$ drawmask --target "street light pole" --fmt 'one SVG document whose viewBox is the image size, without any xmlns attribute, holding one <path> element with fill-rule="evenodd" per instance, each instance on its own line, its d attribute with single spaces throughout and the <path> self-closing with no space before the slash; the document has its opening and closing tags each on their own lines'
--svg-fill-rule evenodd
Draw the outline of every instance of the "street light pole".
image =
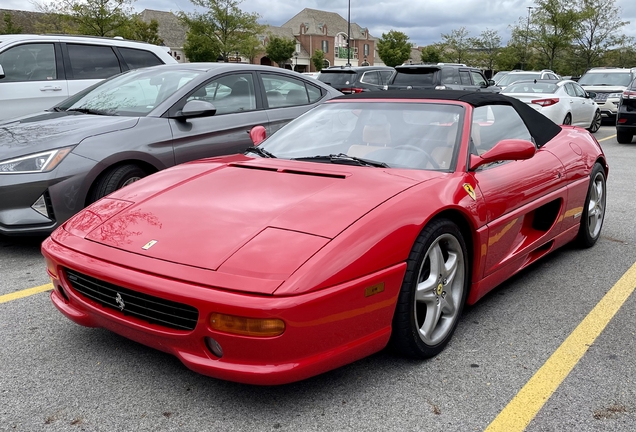
<svg viewBox="0 0 636 432">
<path fill-rule="evenodd" d="M 523 71 L 525 64 L 527 55 L 528 47 L 528 42 L 529 30 L 530 18 L 531 10 L 534 7 L 528 6 L 527 24 L 525 36 L 525 40 L 524 55 L 522 61 L 521 68 Z"/>
<path fill-rule="evenodd" d="M 347 66 L 351 66 L 350 59 L 350 35 L 351 31 L 350 20 L 351 0 L 348 0 L 348 17 L 347 21 L 348 21 L 347 42 Z"/>
</svg>

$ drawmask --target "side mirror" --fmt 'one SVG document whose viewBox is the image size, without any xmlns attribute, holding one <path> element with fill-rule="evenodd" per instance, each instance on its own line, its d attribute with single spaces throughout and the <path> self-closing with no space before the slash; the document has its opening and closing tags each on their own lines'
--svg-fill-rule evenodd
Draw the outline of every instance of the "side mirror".
<svg viewBox="0 0 636 432">
<path fill-rule="evenodd" d="M 488 85 L 491 86 L 495 86 L 496 84 L 494 80 L 490 79 L 488 81 Z"/>
<path fill-rule="evenodd" d="M 1 65 L 0 66 L 0 79 L 5 78 L 5 74 L 3 69 Z"/>
<path fill-rule="evenodd" d="M 536 148 L 535 144 L 527 140 L 515 139 L 504 139 L 499 142 L 489 150 L 480 156 L 472 155 L 470 157 L 470 170 L 474 170 L 483 165 L 486 164 L 499 161 L 518 160 L 524 160 L 532 158 L 536 152 Z"/>
<path fill-rule="evenodd" d="M 587 98 L 594 99 L 596 99 L 597 93 L 592 91 L 586 91 Z"/>
<path fill-rule="evenodd" d="M 216 112 L 215 106 L 211 103 L 206 101 L 198 100 L 192 100 L 187 102 L 179 113 L 172 118 L 183 119 L 201 117 L 213 116 Z"/>
<path fill-rule="evenodd" d="M 266 139 L 266 129 L 262 125 L 259 125 L 255 126 L 250 130 L 249 135 L 255 147 L 256 146 L 257 146 Z"/>
</svg>

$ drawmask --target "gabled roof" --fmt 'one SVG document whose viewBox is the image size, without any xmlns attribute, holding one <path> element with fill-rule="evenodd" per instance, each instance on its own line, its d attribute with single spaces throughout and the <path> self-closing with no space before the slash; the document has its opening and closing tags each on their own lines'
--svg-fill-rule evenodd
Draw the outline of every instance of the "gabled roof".
<svg viewBox="0 0 636 432">
<path fill-rule="evenodd" d="M 164 40 L 164 45 L 174 48 L 180 48 L 184 46 L 186 39 L 187 28 L 182 24 L 174 13 L 170 12 L 147 9 L 144 9 L 139 15 L 144 22 L 149 23 L 154 19 L 159 23 L 158 32 L 159 37 Z"/>
<path fill-rule="evenodd" d="M 300 12 L 285 23 L 280 27 L 287 27 L 292 29 L 295 35 L 300 35 L 300 25 L 304 23 L 307 29 L 305 34 L 318 35 L 324 35 L 323 26 L 327 26 L 327 36 L 335 37 L 339 33 L 347 33 L 348 28 L 347 21 L 337 13 L 305 8 Z M 368 30 L 361 27 L 358 24 L 351 22 L 351 33 L 350 37 L 353 39 L 366 39 L 365 30 L 368 34 Z M 369 39 L 373 40 L 378 39 L 369 34 Z"/>
</svg>

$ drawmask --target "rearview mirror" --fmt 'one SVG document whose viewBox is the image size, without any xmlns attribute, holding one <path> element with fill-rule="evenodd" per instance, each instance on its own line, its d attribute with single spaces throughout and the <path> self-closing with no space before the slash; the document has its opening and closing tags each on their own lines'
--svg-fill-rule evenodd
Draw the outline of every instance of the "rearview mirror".
<svg viewBox="0 0 636 432">
<path fill-rule="evenodd" d="M 0 66 L 0 79 L 4 78 L 5 76 L 4 70 L 3 69 L 1 65 Z"/>
<path fill-rule="evenodd" d="M 527 140 L 515 139 L 505 139 L 500 141 L 487 151 L 480 156 L 478 156 L 471 154 L 470 159 L 470 170 L 475 170 L 485 164 L 499 161 L 520 160 L 530 159 L 536 152 L 536 148 L 535 144 Z"/>
<path fill-rule="evenodd" d="M 211 103 L 206 101 L 198 100 L 191 100 L 186 103 L 180 112 L 172 118 L 182 119 L 211 116 L 215 115 L 216 111 L 215 106 Z"/>
<path fill-rule="evenodd" d="M 249 133 L 251 139 L 255 147 L 256 146 L 258 145 L 266 139 L 266 128 L 261 125 L 257 125 L 252 128 Z"/>
</svg>

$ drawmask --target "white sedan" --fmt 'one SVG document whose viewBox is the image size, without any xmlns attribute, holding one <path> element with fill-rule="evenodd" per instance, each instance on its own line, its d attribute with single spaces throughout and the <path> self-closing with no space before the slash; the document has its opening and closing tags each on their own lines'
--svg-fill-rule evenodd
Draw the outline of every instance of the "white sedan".
<svg viewBox="0 0 636 432">
<path fill-rule="evenodd" d="M 587 92 L 576 82 L 569 80 L 555 81 L 529 80 L 516 82 L 506 87 L 501 93 L 521 100 L 546 116 L 557 124 L 574 125 L 586 128 L 591 132 L 595 132 L 600 128 L 601 122 L 600 110 L 594 99 L 594 94 Z"/>
</svg>

